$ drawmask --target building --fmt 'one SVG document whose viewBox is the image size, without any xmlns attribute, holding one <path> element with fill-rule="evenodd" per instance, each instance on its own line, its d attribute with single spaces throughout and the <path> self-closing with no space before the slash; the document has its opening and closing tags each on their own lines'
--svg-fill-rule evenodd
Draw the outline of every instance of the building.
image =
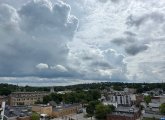
<svg viewBox="0 0 165 120">
<path fill-rule="evenodd" d="M 138 104 L 144 101 L 144 96 L 141 94 L 137 94 L 136 97 L 136 104 Z"/>
<path fill-rule="evenodd" d="M 83 107 L 79 104 L 71 104 L 67 105 L 64 105 L 58 106 L 54 108 L 53 107 L 52 116 L 57 118 L 62 117 L 64 117 L 68 115 L 78 113 L 78 110 L 79 112 L 82 108 Z"/>
<path fill-rule="evenodd" d="M 0 112 L 0 119 L 3 120 L 4 116 L 5 107 L 6 103 L 3 101 L 1 105 Z"/>
<path fill-rule="evenodd" d="M 63 91 L 58 91 L 57 94 L 62 94 L 71 93 L 73 91 L 67 90 Z"/>
<path fill-rule="evenodd" d="M 49 94 L 48 92 L 15 92 L 11 93 L 11 94 L 9 98 L 9 103 L 11 106 L 26 105 L 32 105 L 36 103 L 34 102 L 40 101 L 42 102 L 43 101 L 43 97 Z"/>
<path fill-rule="evenodd" d="M 10 106 L 6 106 L 4 114 L 4 120 L 30 120 L 32 114 L 31 109 L 30 107 L 24 107 L 26 106 L 19 107 L 21 106 L 17 107 L 19 106 L 12 107 Z"/>
<path fill-rule="evenodd" d="M 165 96 L 163 95 L 161 96 L 156 96 L 152 97 L 151 102 L 154 103 L 162 103 L 160 104 L 165 103 Z"/>
<path fill-rule="evenodd" d="M 124 88 L 124 92 L 126 92 L 131 94 L 135 94 L 137 90 L 133 88 Z"/>
<path fill-rule="evenodd" d="M 50 89 L 50 93 L 54 93 L 55 91 L 54 92 L 54 87 L 51 87 Z"/>
<path fill-rule="evenodd" d="M 165 119 L 164 117 L 165 117 L 164 115 L 162 115 L 154 113 L 144 113 L 143 116 L 143 118 L 151 119 L 155 118 L 157 120 L 164 120 Z M 164 119 L 162 119 L 163 117 Z"/>
<path fill-rule="evenodd" d="M 149 110 L 146 109 L 146 111 L 150 111 L 154 112 L 159 113 L 159 108 L 162 103 L 165 103 L 165 96 L 155 96 L 151 98 L 151 101 L 148 106 L 149 106 Z"/>
<path fill-rule="evenodd" d="M 157 88 L 154 89 L 149 91 L 146 91 L 148 94 L 154 96 L 158 96 L 163 95 L 163 91 L 164 93 L 163 89 Z"/>
<path fill-rule="evenodd" d="M 33 105 L 32 107 L 32 111 L 36 112 L 41 115 L 41 114 L 45 114 L 49 116 L 52 116 L 52 106 L 48 105 Z"/>
<path fill-rule="evenodd" d="M 0 119 L 2 119 L 2 115 L 1 115 L 3 110 L 4 109 L 0 108 Z"/>
<path fill-rule="evenodd" d="M 0 96 L 0 106 L 1 106 L 3 101 L 4 102 L 5 102 L 7 105 L 9 101 L 9 97 L 7 96 Z"/>
<path fill-rule="evenodd" d="M 108 93 L 108 99 L 110 100 L 107 100 L 113 103 L 116 103 L 117 101 L 117 105 L 130 106 L 135 103 L 136 99 L 136 95 L 135 94 L 131 94 L 123 91 L 114 91 L 116 92 L 112 92 Z"/>
<path fill-rule="evenodd" d="M 107 120 L 136 120 L 140 118 L 141 113 L 139 109 L 135 107 L 119 107 L 117 108 L 116 108 L 115 112 L 112 113 L 107 115 Z"/>
<path fill-rule="evenodd" d="M 77 113 L 81 110 L 82 106 L 79 104 L 63 104 L 65 105 L 56 106 L 54 107 L 50 105 L 33 105 L 32 107 L 32 111 L 35 112 L 36 112 L 41 115 L 44 115 L 58 118 L 60 117 L 64 117 L 68 115 Z"/>
<path fill-rule="evenodd" d="M 117 102 L 113 102 L 115 103 L 108 101 L 103 101 L 102 103 L 105 105 L 113 105 L 116 109 L 118 107 Z"/>
</svg>

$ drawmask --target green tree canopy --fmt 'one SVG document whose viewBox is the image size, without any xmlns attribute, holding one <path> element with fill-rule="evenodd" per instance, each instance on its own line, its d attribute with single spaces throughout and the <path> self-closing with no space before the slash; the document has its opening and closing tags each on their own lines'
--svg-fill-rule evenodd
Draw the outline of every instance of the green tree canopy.
<svg viewBox="0 0 165 120">
<path fill-rule="evenodd" d="M 97 105 L 96 106 L 95 117 L 100 120 L 102 120 L 106 119 L 106 115 L 113 112 L 115 109 L 116 108 L 112 105 L 104 105 L 101 103 Z"/>
<path fill-rule="evenodd" d="M 161 114 L 165 115 L 165 103 L 164 103 L 160 105 L 160 110 Z"/>
<path fill-rule="evenodd" d="M 38 114 L 34 112 L 33 111 L 31 118 L 31 120 L 40 120 L 40 118 L 39 114 Z"/>
<path fill-rule="evenodd" d="M 149 95 L 144 97 L 144 100 L 148 105 L 151 101 L 151 96 Z"/>
<path fill-rule="evenodd" d="M 97 105 L 101 102 L 97 101 L 92 101 L 90 102 L 89 103 L 87 107 L 86 106 L 86 111 L 89 117 L 90 115 L 90 117 L 94 116 L 96 105 Z"/>
</svg>

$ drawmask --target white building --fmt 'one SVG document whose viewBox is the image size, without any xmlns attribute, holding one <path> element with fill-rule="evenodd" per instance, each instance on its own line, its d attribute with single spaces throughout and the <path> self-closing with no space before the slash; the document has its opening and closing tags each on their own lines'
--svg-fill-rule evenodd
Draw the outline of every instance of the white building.
<svg viewBox="0 0 165 120">
<path fill-rule="evenodd" d="M 112 103 L 118 102 L 116 103 L 119 105 L 131 106 L 136 100 L 136 96 L 134 94 L 130 94 L 126 92 L 122 91 L 118 92 L 120 91 L 116 92 L 114 92 L 109 94 L 109 98 Z"/>
<path fill-rule="evenodd" d="M 2 105 L 0 109 L 0 119 L 3 120 L 5 108 L 5 102 L 2 102 Z"/>
</svg>

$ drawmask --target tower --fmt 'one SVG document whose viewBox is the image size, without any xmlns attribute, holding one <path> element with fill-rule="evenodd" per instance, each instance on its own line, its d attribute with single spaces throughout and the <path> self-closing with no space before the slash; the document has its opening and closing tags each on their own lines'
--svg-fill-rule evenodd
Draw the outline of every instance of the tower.
<svg viewBox="0 0 165 120">
<path fill-rule="evenodd" d="M 54 93 L 54 87 L 51 87 L 50 89 L 50 93 Z"/>
</svg>

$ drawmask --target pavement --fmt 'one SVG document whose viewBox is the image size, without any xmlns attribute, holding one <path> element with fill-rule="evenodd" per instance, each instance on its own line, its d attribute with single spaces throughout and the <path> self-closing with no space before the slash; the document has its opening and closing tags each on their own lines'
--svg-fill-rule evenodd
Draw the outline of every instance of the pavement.
<svg viewBox="0 0 165 120">
<path fill-rule="evenodd" d="M 63 118 L 55 118 L 50 120 L 67 120 L 71 119 L 76 120 L 91 120 L 91 118 L 85 118 L 84 115 L 86 114 L 83 113 L 79 113 L 81 114 L 76 114 L 68 115 Z M 93 117 L 92 120 L 95 120 Z"/>
</svg>

